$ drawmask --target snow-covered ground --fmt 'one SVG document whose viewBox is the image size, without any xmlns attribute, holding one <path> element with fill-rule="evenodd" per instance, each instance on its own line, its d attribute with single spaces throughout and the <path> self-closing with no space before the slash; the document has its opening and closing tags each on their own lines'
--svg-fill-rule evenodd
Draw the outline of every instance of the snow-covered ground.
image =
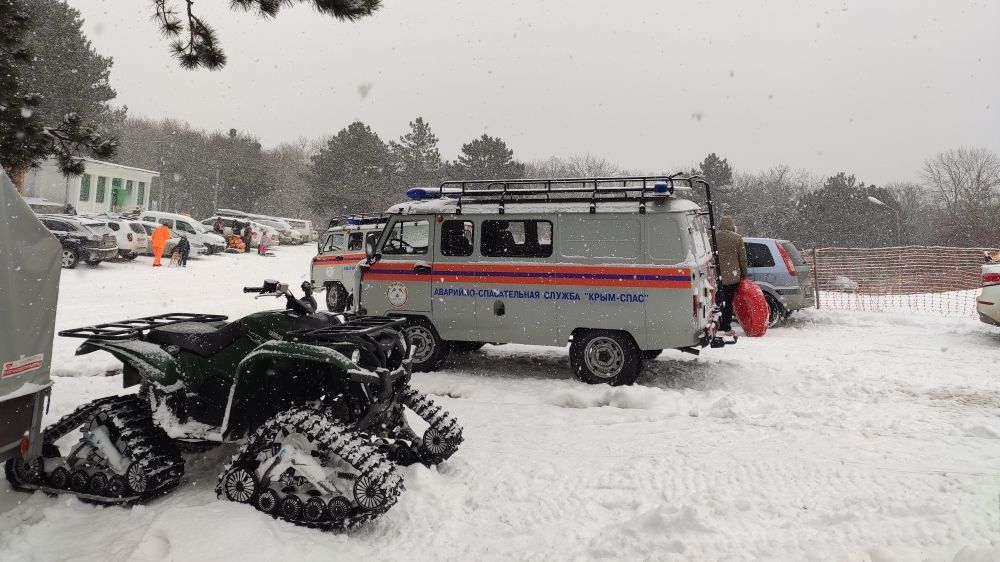
<svg viewBox="0 0 1000 562">
<path fill-rule="evenodd" d="M 695 357 L 669 351 L 651 364 L 637 386 L 618 388 L 585 385 L 570 379 L 566 349 L 503 346 L 452 358 L 445 371 L 415 375 L 414 384 L 445 404 L 464 423 L 466 440 L 459 452 L 439 469 L 405 468 L 406 490 L 388 515 L 366 528 L 342 534 L 322 533 L 278 522 L 246 506 L 215 500 L 214 479 L 230 447 L 188 456 L 186 480 L 177 491 L 144 507 L 100 508 L 71 499 L 21 494 L 0 483 L 0 560 L 156 561 L 621 559 L 626 560 L 783 560 L 997 562 L 1000 558 L 1000 331 L 971 319 L 816 310 L 803 312 L 767 335 Z M 277 247 L 277 257 L 219 256 L 193 260 L 186 270 L 149 267 L 148 258 L 63 272 L 58 329 L 166 311 L 217 312 L 236 317 L 281 301 L 256 301 L 239 290 L 270 276 L 297 285 L 305 277 L 313 247 Z M 56 341 L 56 372 L 50 421 L 83 401 L 120 391 L 121 376 L 104 376 L 117 365 L 108 355 L 73 356 L 76 340 Z"/>
</svg>

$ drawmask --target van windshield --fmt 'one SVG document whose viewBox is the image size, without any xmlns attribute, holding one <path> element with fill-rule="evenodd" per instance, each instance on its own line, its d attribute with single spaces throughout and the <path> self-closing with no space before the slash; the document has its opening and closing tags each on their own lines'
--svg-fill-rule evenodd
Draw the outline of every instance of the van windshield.
<svg viewBox="0 0 1000 562">
<path fill-rule="evenodd" d="M 321 246 L 321 252 L 339 252 L 344 250 L 343 241 L 343 233 L 329 233 L 326 237 Z"/>
</svg>

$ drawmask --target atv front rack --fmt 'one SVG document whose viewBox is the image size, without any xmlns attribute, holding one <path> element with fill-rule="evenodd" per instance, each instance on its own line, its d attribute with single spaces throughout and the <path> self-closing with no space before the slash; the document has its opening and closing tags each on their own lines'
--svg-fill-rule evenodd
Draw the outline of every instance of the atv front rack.
<svg viewBox="0 0 1000 562">
<path fill-rule="evenodd" d="M 144 331 L 185 322 L 199 322 L 203 323 L 225 321 L 228 317 L 224 315 L 184 313 L 167 313 L 158 315 L 101 324 L 80 328 L 65 330 L 58 332 L 58 336 L 104 340 L 125 340 L 139 338 Z"/>
<path fill-rule="evenodd" d="M 371 335 L 393 327 L 400 327 L 406 322 L 406 318 L 396 318 L 380 316 L 345 315 L 347 319 L 345 323 L 314 329 L 293 330 L 288 332 L 289 336 L 305 340 L 326 341 L 342 341 L 344 337 L 351 336 Z"/>
</svg>

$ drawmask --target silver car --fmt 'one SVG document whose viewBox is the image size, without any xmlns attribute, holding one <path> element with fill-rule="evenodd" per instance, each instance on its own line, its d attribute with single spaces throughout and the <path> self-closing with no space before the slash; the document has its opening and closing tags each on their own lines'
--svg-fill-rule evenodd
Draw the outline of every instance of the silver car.
<svg viewBox="0 0 1000 562">
<path fill-rule="evenodd" d="M 744 242 L 747 251 L 748 267 L 748 276 L 762 289 L 771 311 L 768 326 L 773 326 L 784 320 L 795 311 L 816 305 L 810 266 L 805 263 L 796 247 L 790 241 L 765 238 L 745 238 Z"/>
</svg>

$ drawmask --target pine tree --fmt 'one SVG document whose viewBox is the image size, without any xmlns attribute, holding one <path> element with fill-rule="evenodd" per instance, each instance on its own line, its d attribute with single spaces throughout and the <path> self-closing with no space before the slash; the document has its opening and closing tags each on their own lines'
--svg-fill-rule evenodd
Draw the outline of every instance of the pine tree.
<svg viewBox="0 0 1000 562">
<path fill-rule="evenodd" d="M 329 216 L 351 213 L 383 211 L 397 197 L 390 184 L 392 165 L 392 159 L 388 147 L 370 127 L 361 122 L 354 122 L 329 140 L 326 146 L 311 158 L 310 173 L 310 191 L 311 207 L 318 213 Z"/>
<path fill-rule="evenodd" d="M 699 166 L 699 172 L 713 188 L 727 186 L 731 186 L 733 182 L 733 173 L 727 159 L 721 159 L 713 152 L 707 156 Z"/>
<path fill-rule="evenodd" d="M 83 21 L 78 10 L 59 0 L 27 0 L 26 7 L 30 20 L 38 23 L 25 34 L 25 42 L 33 57 L 32 64 L 24 69 L 23 84 L 26 90 L 43 94 L 39 108 L 40 115 L 46 122 L 58 122 L 66 113 L 75 113 L 85 121 L 93 123 L 98 130 L 105 132 L 124 119 L 125 110 L 115 110 L 108 105 L 117 95 L 108 82 L 113 59 L 97 54 L 82 31 Z"/>
<path fill-rule="evenodd" d="M 403 187 L 436 185 L 440 182 L 442 171 L 442 163 L 438 147 L 438 139 L 432 132 L 429 125 L 422 117 L 418 117 L 410 123 L 410 132 L 400 137 L 399 142 L 391 141 L 389 147 L 393 157 L 396 174 L 396 183 Z"/>
<path fill-rule="evenodd" d="M 494 138 L 484 134 L 482 136 L 463 145 L 457 161 L 448 165 L 448 175 L 453 179 L 502 179 L 523 177 L 526 165 L 513 159 L 513 150 L 507 148 L 506 143 L 498 137 Z"/>
<path fill-rule="evenodd" d="M 24 85 L 25 69 L 33 59 L 26 43 L 26 32 L 34 25 L 21 0 L 0 0 L 0 163 L 19 189 L 23 189 L 23 178 L 26 171 L 50 156 L 54 156 L 65 174 L 80 174 L 85 170 L 81 157 L 86 153 L 101 158 L 108 158 L 117 150 L 117 141 L 103 137 L 74 112 L 61 116 L 61 121 L 46 121 L 40 111 L 42 97 Z"/>
</svg>

